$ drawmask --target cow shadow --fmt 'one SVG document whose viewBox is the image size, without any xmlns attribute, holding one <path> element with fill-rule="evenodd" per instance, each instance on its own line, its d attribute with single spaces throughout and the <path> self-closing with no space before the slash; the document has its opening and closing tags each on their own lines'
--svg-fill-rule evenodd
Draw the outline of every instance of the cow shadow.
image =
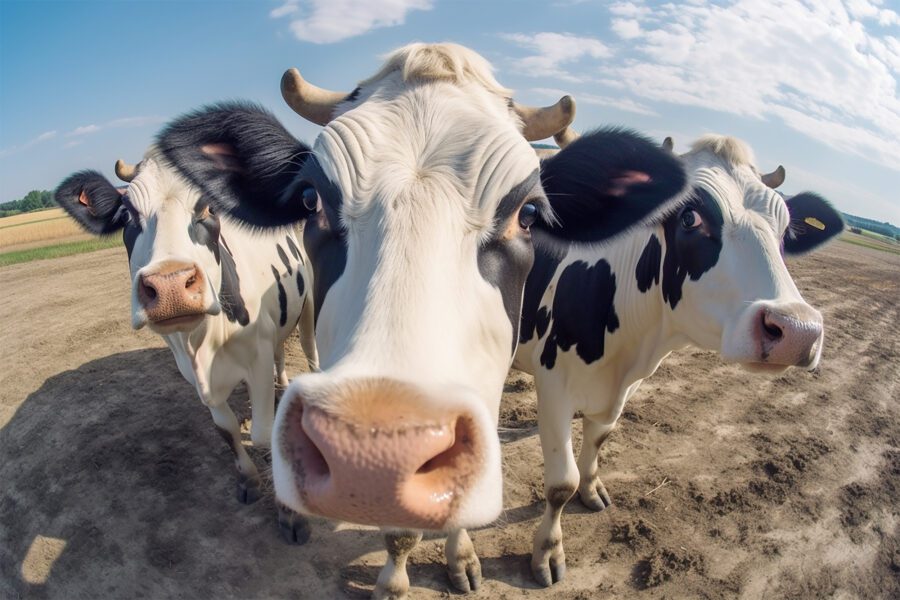
<svg viewBox="0 0 900 600">
<path fill-rule="evenodd" d="M 366 554 L 383 551 L 382 537 L 375 531 L 338 527 L 323 520 L 313 520 L 311 540 L 304 546 L 290 546 L 279 539 L 271 491 L 255 504 L 242 506 L 235 498 L 235 478 L 231 454 L 217 434 L 208 412 L 178 372 L 168 348 L 135 350 L 101 358 L 51 377 L 24 401 L 0 434 L 0 596 L 37 598 L 156 597 L 352 597 L 369 593 L 384 559 Z M 434 559 L 433 564 L 410 565 L 412 584 L 442 591 L 449 588 L 442 560 Z M 485 576 L 506 579 L 504 572 L 519 569 L 522 561 L 513 556 L 486 562 Z M 538 517 L 539 504 L 508 510 L 503 519 L 508 523 Z M 229 401 L 241 416 L 249 416 L 245 390 L 239 387 Z M 258 465 L 265 469 L 265 452 L 253 452 Z M 364 567 L 346 567 L 363 556 Z"/>
</svg>

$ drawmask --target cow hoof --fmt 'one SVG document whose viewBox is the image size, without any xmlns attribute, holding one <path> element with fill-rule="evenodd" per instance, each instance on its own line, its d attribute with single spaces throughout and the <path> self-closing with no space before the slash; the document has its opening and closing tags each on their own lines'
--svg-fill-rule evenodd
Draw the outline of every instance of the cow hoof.
<svg viewBox="0 0 900 600">
<path fill-rule="evenodd" d="M 280 534 L 283 540 L 292 545 L 303 545 L 310 539 L 311 531 L 309 521 L 302 515 L 284 507 L 278 506 L 278 525 Z"/>
<path fill-rule="evenodd" d="M 463 593 L 473 592 L 477 590 L 481 582 L 482 578 L 480 562 L 477 556 L 472 554 L 469 558 L 462 560 L 447 571 L 452 584 L 457 590 Z"/>
<path fill-rule="evenodd" d="M 560 553 L 559 555 L 552 555 L 532 560 L 531 568 L 534 579 L 541 587 L 548 587 L 563 580 L 565 575 L 566 567 L 564 554 Z"/>
<path fill-rule="evenodd" d="M 608 507 L 612 504 L 610 497 L 605 487 L 599 478 L 595 478 L 584 483 L 578 490 L 580 499 L 583 505 L 587 508 L 594 511 L 601 511 Z"/>
<path fill-rule="evenodd" d="M 260 481 L 257 479 L 242 478 L 238 482 L 236 495 L 239 502 L 243 504 L 251 504 L 260 499 L 262 495 L 260 487 Z"/>
<path fill-rule="evenodd" d="M 376 586 L 371 596 L 372 600 L 408 600 L 408 595 L 407 590 L 383 588 Z"/>
</svg>

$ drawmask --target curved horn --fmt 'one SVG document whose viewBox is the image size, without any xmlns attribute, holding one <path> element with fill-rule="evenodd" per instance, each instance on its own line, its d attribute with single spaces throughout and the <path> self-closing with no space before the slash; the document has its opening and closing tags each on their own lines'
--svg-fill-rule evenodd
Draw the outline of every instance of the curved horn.
<svg viewBox="0 0 900 600">
<path fill-rule="evenodd" d="M 580 137 L 580 135 L 575 130 L 568 126 L 564 129 L 556 133 L 553 137 L 560 149 L 564 148 Z"/>
<path fill-rule="evenodd" d="M 662 142 L 661 146 L 665 151 L 673 152 L 674 146 L 674 141 L 672 137 L 668 136 Z"/>
<path fill-rule="evenodd" d="M 332 114 L 336 105 L 347 97 L 346 93 L 335 92 L 318 87 L 304 80 L 297 68 L 291 68 L 284 73 L 281 82 L 281 90 L 283 98 L 292 109 L 302 117 L 314 123 L 324 126 L 332 119 Z"/>
<path fill-rule="evenodd" d="M 512 108 L 523 122 L 523 136 L 529 141 L 545 139 L 565 130 L 574 120 L 576 111 L 574 99 L 570 96 L 566 95 L 553 105 L 546 107 L 533 107 L 512 102 Z"/>
<path fill-rule="evenodd" d="M 786 172 L 783 166 L 779 165 L 773 172 L 765 174 L 761 174 L 760 178 L 765 185 L 772 189 L 776 189 L 785 182 Z"/>
<path fill-rule="evenodd" d="M 115 175 L 121 180 L 125 182 L 131 182 L 136 174 L 136 165 L 131 165 L 126 163 L 122 160 L 118 159 L 115 164 Z"/>
</svg>

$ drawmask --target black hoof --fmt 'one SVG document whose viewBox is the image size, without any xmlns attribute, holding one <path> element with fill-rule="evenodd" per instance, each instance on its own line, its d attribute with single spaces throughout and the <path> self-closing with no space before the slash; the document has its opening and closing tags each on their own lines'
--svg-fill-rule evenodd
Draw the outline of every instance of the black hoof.
<svg viewBox="0 0 900 600">
<path fill-rule="evenodd" d="M 236 495 L 239 502 L 243 504 L 251 504 L 260 499 L 262 495 L 259 480 L 241 478 L 238 482 Z"/>
<path fill-rule="evenodd" d="M 280 535 L 288 544 L 295 545 L 303 545 L 309 540 L 311 533 L 309 522 L 304 516 L 284 507 L 278 506 L 278 524 Z"/>
</svg>

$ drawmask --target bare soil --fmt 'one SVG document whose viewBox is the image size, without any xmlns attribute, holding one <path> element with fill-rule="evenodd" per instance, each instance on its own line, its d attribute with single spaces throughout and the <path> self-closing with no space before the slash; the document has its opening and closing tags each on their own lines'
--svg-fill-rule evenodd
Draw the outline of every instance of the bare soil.
<svg viewBox="0 0 900 600">
<path fill-rule="evenodd" d="M 817 372 L 794 371 L 772 379 L 723 364 L 713 353 L 691 350 L 672 355 L 638 393 L 604 447 L 601 469 L 614 506 L 597 515 L 572 502 L 562 517 L 569 570 L 566 579 L 549 590 L 537 589 L 528 571 L 531 537 L 542 509 L 542 461 L 537 437 L 533 386 L 529 377 L 511 372 L 502 409 L 500 433 L 504 448 L 506 509 L 498 524 L 471 533 L 486 576 L 477 598 L 900 598 L 900 260 L 898 256 L 840 242 L 790 264 L 803 295 L 826 315 L 826 350 Z M 310 543 L 297 548 L 279 540 L 271 493 L 250 507 L 236 502 L 231 456 L 190 387 L 180 377 L 168 350 L 152 333 L 131 331 L 128 321 L 128 267 L 121 249 L 0 268 L 0 598 L 366 598 L 385 559 L 380 536 L 374 530 L 314 520 Z M 442 537 L 429 537 L 412 553 L 409 569 L 414 599 L 454 596 L 444 570 Z M 290 347 L 289 372 L 301 372 L 303 360 L 295 341 Z M 246 391 L 239 388 L 230 401 L 247 416 Z"/>
</svg>

